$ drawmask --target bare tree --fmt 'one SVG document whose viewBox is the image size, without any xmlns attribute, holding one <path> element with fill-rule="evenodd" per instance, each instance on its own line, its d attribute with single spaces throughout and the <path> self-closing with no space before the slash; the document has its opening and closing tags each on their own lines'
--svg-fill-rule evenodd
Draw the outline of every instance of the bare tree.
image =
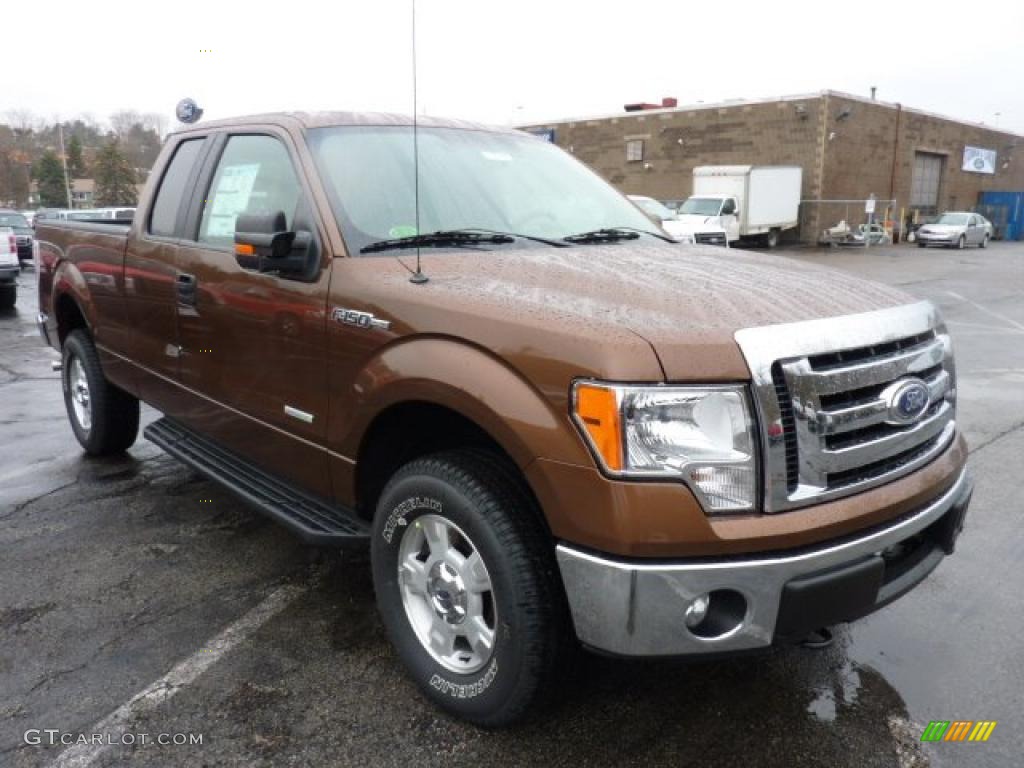
<svg viewBox="0 0 1024 768">
<path fill-rule="evenodd" d="M 8 110 L 5 114 L 8 122 L 12 129 L 19 133 L 23 134 L 38 130 L 42 123 L 41 119 L 29 110 L 23 109 Z"/>
<path fill-rule="evenodd" d="M 144 127 L 153 131 L 162 139 L 166 134 L 168 130 L 168 126 L 169 122 L 167 116 L 161 113 L 146 113 L 142 118 Z"/>
<path fill-rule="evenodd" d="M 109 119 L 114 133 L 119 138 L 125 138 L 134 126 L 142 122 L 142 117 L 139 112 L 132 110 L 121 110 L 110 115 Z"/>
</svg>

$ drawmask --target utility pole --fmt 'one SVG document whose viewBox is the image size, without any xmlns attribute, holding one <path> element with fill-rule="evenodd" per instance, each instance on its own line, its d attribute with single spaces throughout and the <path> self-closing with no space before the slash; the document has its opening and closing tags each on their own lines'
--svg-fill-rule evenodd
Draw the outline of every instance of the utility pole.
<svg viewBox="0 0 1024 768">
<path fill-rule="evenodd" d="M 71 187 L 68 175 L 67 160 L 65 150 L 63 134 L 62 123 L 58 122 L 58 127 L 60 147 L 65 185 L 66 196 L 68 209 L 72 209 Z"/>
</svg>

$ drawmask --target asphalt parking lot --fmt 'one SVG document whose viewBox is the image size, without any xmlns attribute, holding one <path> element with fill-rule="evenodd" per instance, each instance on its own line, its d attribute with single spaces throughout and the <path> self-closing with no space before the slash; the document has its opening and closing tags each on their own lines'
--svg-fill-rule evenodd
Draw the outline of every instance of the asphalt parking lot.
<svg viewBox="0 0 1024 768">
<path fill-rule="evenodd" d="M 977 491 L 957 553 L 911 595 L 853 626 L 838 628 L 835 645 L 822 651 L 786 647 L 761 656 L 696 664 L 627 662 L 587 656 L 557 706 L 542 719 L 507 732 L 484 732 L 451 719 L 425 704 L 404 677 L 376 616 L 367 563 L 307 547 L 141 439 L 124 459 L 83 459 L 66 422 L 54 353 L 43 346 L 35 330 L 34 274 L 23 271 L 17 311 L 0 314 L 0 741 L 0 765 L 44 766 L 63 754 L 81 765 L 418 765 L 1013 766 L 1024 752 L 1024 539 L 1019 485 L 1024 467 L 1024 244 L 995 243 L 988 250 L 940 251 L 903 246 L 785 253 L 793 258 L 824 263 L 901 287 L 941 306 L 956 343 L 961 424 L 969 441 Z M 65 753 L 66 746 L 25 744 L 25 731 L 49 729 L 67 733 L 202 735 L 201 745 L 120 744 Z M 921 744 L 920 735 L 929 720 L 997 720 L 989 742 Z"/>
</svg>

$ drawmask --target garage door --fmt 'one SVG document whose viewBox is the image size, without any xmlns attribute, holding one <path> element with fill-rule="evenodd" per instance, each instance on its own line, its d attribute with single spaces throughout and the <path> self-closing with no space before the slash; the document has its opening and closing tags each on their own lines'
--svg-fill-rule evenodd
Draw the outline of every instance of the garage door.
<svg viewBox="0 0 1024 768">
<path fill-rule="evenodd" d="M 915 152 L 911 191 L 910 206 L 916 208 L 937 209 L 939 197 L 939 191 L 945 156 L 931 153 Z"/>
</svg>

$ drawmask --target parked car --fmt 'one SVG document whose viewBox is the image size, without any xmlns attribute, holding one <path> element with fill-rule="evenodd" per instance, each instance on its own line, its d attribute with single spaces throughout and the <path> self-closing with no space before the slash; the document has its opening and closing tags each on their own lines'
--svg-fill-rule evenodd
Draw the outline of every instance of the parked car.
<svg viewBox="0 0 1024 768">
<path fill-rule="evenodd" d="M 661 225 L 664 230 L 678 242 L 727 246 L 727 239 L 725 230 L 716 225 L 706 225 L 695 228 L 680 222 L 677 214 L 658 201 L 650 197 L 635 195 L 626 196 L 643 211 L 647 216 Z"/>
<path fill-rule="evenodd" d="M 11 227 L 0 227 L 0 309 L 9 309 L 15 307 L 17 291 L 17 278 L 21 270 L 15 233 Z"/>
<path fill-rule="evenodd" d="M 685 199 L 664 199 L 659 201 L 672 211 L 678 213 L 680 207 L 685 203 Z"/>
<path fill-rule="evenodd" d="M 44 220 L 38 229 L 38 324 L 45 340 L 60 351 L 63 398 L 71 431 L 89 455 L 122 453 L 137 440 L 141 399 L 165 414 L 145 427 L 146 437 L 313 544 L 367 549 L 381 622 L 411 680 L 435 704 L 484 727 L 506 726 L 555 689 L 579 645 L 621 657 L 720 656 L 806 640 L 815 630 L 869 614 L 914 589 L 955 549 L 971 496 L 966 444 L 958 425 L 953 344 L 937 307 L 899 290 L 819 266 L 740 250 L 681 249 L 606 182 L 557 146 L 511 130 L 429 118 L 315 112 L 199 123 L 167 137 L 133 223 Z M 418 167 L 407 149 L 418 136 Z"/>
<path fill-rule="evenodd" d="M 869 245 L 878 245 L 889 244 L 892 242 L 892 238 L 887 230 L 882 225 L 872 222 L 869 237 Z M 865 237 L 866 224 L 860 224 L 855 234 L 851 238 L 857 243 L 863 245 Z"/>
<path fill-rule="evenodd" d="M 66 212 L 64 218 L 70 220 L 98 220 L 96 219 L 131 221 L 135 215 L 136 208 L 132 207 L 100 207 L 102 208 L 80 209 Z"/>
<path fill-rule="evenodd" d="M 20 211 L 6 209 L 0 209 L 0 228 L 8 228 L 12 229 L 16 237 L 18 257 L 20 261 L 32 261 L 34 230 L 32 225 Z"/>
<path fill-rule="evenodd" d="M 945 247 L 962 249 L 969 245 L 976 245 L 981 248 L 986 248 L 992 235 L 991 224 L 979 214 L 971 212 L 945 212 L 937 220 L 918 229 L 916 236 L 918 246 L 923 248 L 932 245 L 940 245 Z"/>
</svg>

